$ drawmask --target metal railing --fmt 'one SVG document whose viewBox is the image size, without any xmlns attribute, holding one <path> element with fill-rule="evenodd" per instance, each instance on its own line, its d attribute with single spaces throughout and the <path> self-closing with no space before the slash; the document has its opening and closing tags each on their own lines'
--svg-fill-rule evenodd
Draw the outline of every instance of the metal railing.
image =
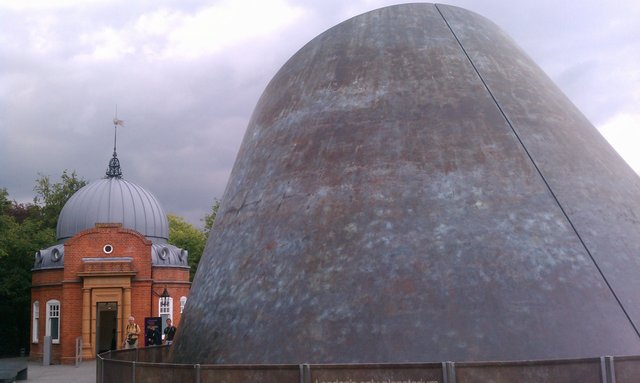
<svg viewBox="0 0 640 383">
<path fill-rule="evenodd" d="M 165 363 L 169 354 L 169 346 L 155 346 L 146 348 L 106 352 L 97 356 L 97 383 L 185 382 L 206 383 L 419 383 L 482 383 L 487 382 L 604 383 L 640 383 L 640 356 L 633 356 L 551 360 L 495 362 L 461 362 L 386 364 L 300 364 L 270 365 L 222 365 Z"/>
</svg>

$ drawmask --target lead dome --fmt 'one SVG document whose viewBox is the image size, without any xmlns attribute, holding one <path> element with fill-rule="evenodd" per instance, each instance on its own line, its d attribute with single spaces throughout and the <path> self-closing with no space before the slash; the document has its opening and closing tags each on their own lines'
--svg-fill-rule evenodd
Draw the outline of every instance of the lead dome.
<svg viewBox="0 0 640 383">
<path fill-rule="evenodd" d="M 57 237 L 58 241 L 64 241 L 82 230 L 93 228 L 96 223 L 118 222 L 122 224 L 124 228 L 132 229 L 142 234 L 148 239 L 155 243 L 166 243 L 168 239 L 168 221 L 164 210 L 155 196 L 150 192 L 140 186 L 119 177 L 108 177 L 90 183 L 79 190 L 65 204 L 59 216 L 57 227 Z"/>
<path fill-rule="evenodd" d="M 94 181 L 83 187 L 71 196 L 64 206 L 58 218 L 56 233 L 57 244 L 35 253 L 34 270 L 64 267 L 65 242 L 83 231 L 93 229 L 98 224 L 119 224 L 124 229 L 132 230 L 142 235 L 152 243 L 151 259 L 153 266 L 188 267 L 188 252 L 168 243 L 169 227 L 167 216 L 157 198 L 150 192 L 137 184 L 123 179 L 114 144 L 114 152 L 107 169 L 105 178 Z"/>
</svg>

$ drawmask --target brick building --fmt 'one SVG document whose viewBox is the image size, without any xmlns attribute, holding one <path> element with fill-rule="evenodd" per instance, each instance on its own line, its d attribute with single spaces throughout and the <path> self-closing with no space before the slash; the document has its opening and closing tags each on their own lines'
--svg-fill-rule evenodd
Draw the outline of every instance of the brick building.
<svg viewBox="0 0 640 383">
<path fill-rule="evenodd" d="M 115 149 L 105 178 L 90 183 L 74 194 L 65 205 L 60 214 L 57 225 L 57 244 L 37 252 L 32 272 L 31 359 L 42 358 L 45 336 L 52 336 L 51 354 L 53 363 L 73 363 L 76 352 L 76 338 L 81 337 L 83 359 L 92 359 L 98 353 L 112 349 L 121 348 L 128 317 L 133 314 L 142 330 L 145 317 L 162 317 L 163 329 L 168 317 L 178 326 L 190 288 L 187 252 L 168 243 L 168 220 L 162 207 L 152 194 L 139 186 L 123 179 Z M 141 336 L 140 347 L 144 344 Z"/>
</svg>

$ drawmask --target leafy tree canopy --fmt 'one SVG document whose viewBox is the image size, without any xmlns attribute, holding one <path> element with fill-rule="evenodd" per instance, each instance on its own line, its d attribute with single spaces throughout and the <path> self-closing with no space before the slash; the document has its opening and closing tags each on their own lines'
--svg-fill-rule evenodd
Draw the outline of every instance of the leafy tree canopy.
<svg viewBox="0 0 640 383">
<path fill-rule="evenodd" d="M 35 195 L 33 204 L 41 208 L 41 221 L 48 227 L 55 229 L 58 217 L 67 200 L 78 190 L 87 184 L 86 180 L 77 176 L 75 170 L 69 175 L 67 170 L 64 170 L 61 176 L 61 182 L 52 182 L 49 176 L 39 174 L 40 177 L 36 180 L 36 184 L 34 188 Z"/>
<path fill-rule="evenodd" d="M 216 198 L 213 203 L 211 209 L 210 213 L 206 215 L 205 216 L 202 220 L 204 223 L 204 232 L 206 237 L 208 238 L 211 230 L 215 221 L 220 205 L 220 201 Z"/>
<path fill-rule="evenodd" d="M 55 228 L 58 215 L 69 197 L 87 182 L 78 178 L 74 172 L 70 175 L 64 170 L 60 182 L 52 182 L 48 176 L 40 176 L 36 181 L 34 202 L 25 204 L 10 200 L 8 191 L 0 188 L 0 271 L 0 320 L 0 328 L 4 328 L 4 334 L 0 340 L 0 356 L 17 355 L 21 347 L 28 351 L 29 342 L 31 270 L 35 252 L 55 243 Z"/>
<path fill-rule="evenodd" d="M 189 253 L 190 279 L 192 281 L 201 258 L 203 254 L 207 239 L 214 223 L 220 204 L 219 200 L 215 199 L 210 212 L 201 220 L 205 223 L 203 232 L 187 222 L 182 218 L 168 213 L 169 229 L 169 242 L 181 248 L 186 249 Z"/>
<path fill-rule="evenodd" d="M 192 280 L 203 252 L 206 239 L 204 233 L 185 221 L 183 218 L 168 213 L 169 229 L 169 242 L 188 251 L 189 255 L 188 260 L 190 268 L 190 280 Z"/>
</svg>

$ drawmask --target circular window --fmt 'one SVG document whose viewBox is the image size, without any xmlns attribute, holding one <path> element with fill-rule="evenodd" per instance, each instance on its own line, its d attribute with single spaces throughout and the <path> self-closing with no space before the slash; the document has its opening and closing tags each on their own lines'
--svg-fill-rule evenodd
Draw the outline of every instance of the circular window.
<svg viewBox="0 0 640 383">
<path fill-rule="evenodd" d="M 169 254 L 169 249 L 167 247 L 163 247 L 160 252 L 159 255 L 162 260 L 166 260 Z"/>
<path fill-rule="evenodd" d="M 43 260 L 43 257 L 40 251 L 37 251 L 35 255 L 36 257 L 36 262 L 38 265 L 42 264 Z"/>
<path fill-rule="evenodd" d="M 186 258 L 188 254 L 188 251 L 184 249 L 182 249 L 179 254 L 179 257 L 180 261 L 184 261 Z"/>
<path fill-rule="evenodd" d="M 106 254 L 108 254 L 112 253 L 113 249 L 113 246 L 109 244 L 105 244 L 103 248 L 103 252 Z"/>
<path fill-rule="evenodd" d="M 58 248 L 54 248 L 51 252 L 51 258 L 53 262 L 56 262 L 60 260 L 62 255 L 59 249 Z"/>
</svg>

